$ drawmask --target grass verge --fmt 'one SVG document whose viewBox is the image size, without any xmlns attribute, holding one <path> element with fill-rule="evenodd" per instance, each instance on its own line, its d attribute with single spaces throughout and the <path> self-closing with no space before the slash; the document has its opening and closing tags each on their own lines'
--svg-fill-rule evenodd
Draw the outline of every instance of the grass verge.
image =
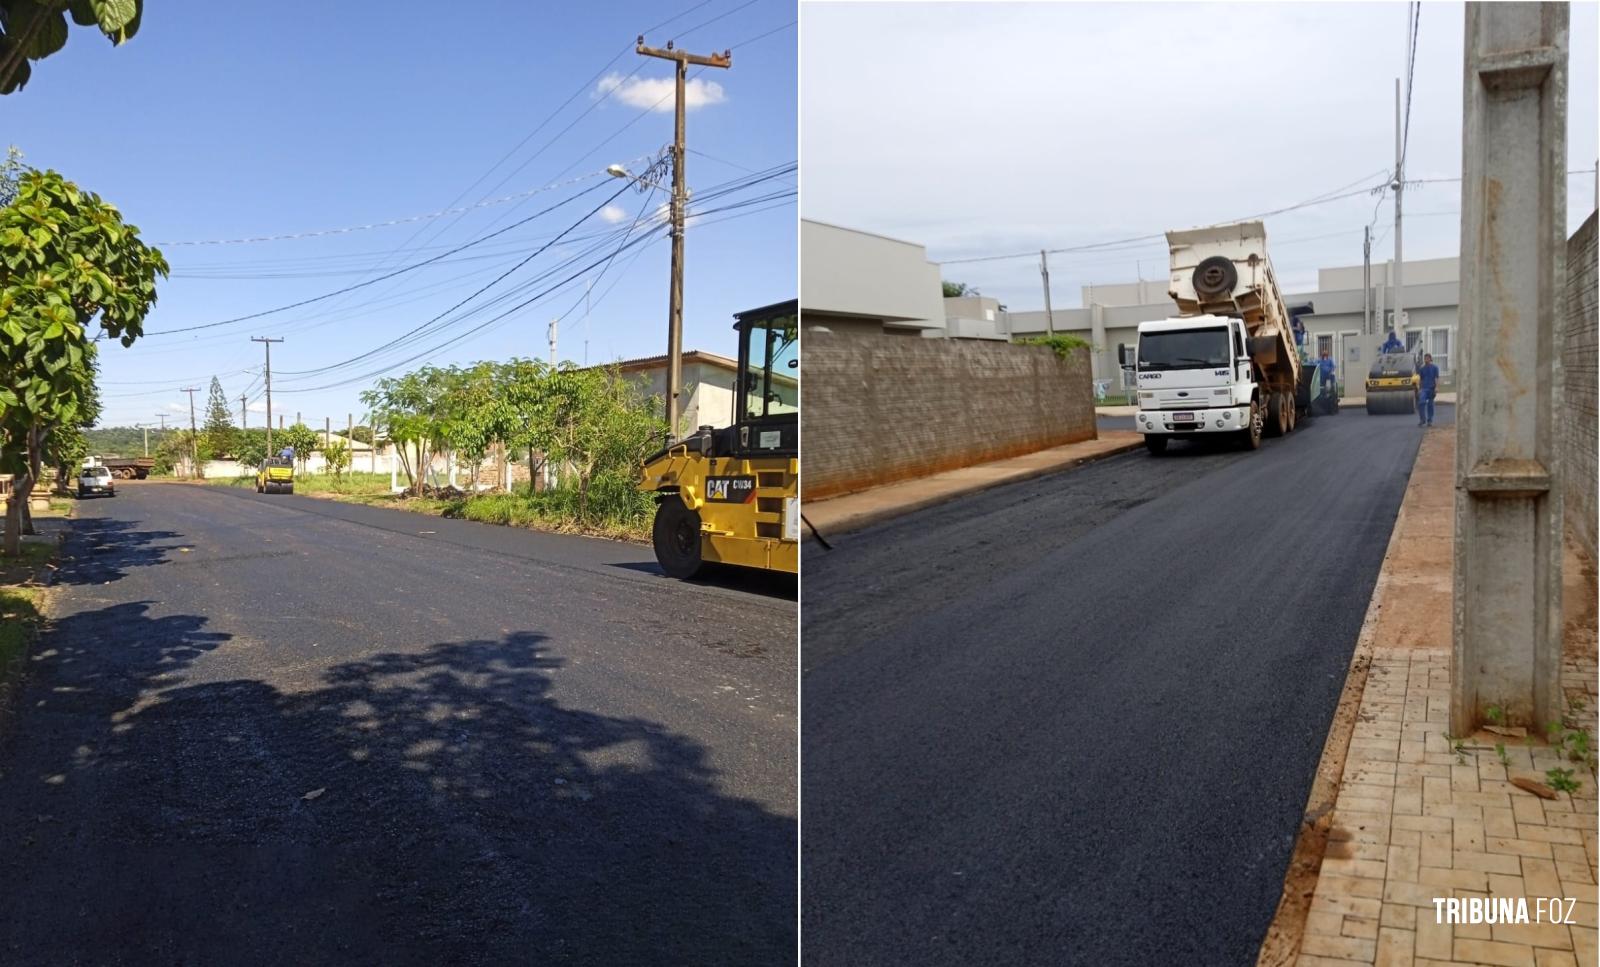
<svg viewBox="0 0 1600 967">
<path fill-rule="evenodd" d="M 573 489 L 559 489 L 534 493 L 488 493 L 454 499 L 422 498 L 391 494 L 389 476 L 353 472 L 337 482 L 325 475 L 296 475 L 295 494 L 451 518 L 545 531 L 649 543 L 654 507 L 653 496 L 637 492 L 630 481 L 598 480 L 591 489 L 589 512 L 579 515 L 577 495 Z M 254 477 L 205 479 L 207 485 L 254 488 Z"/>
<path fill-rule="evenodd" d="M 43 621 L 43 587 L 37 582 L 55 555 L 58 546 L 53 542 L 25 541 L 17 558 L 0 558 L 0 728 L 8 720 L 21 670 L 30 645 Z"/>
</svg>

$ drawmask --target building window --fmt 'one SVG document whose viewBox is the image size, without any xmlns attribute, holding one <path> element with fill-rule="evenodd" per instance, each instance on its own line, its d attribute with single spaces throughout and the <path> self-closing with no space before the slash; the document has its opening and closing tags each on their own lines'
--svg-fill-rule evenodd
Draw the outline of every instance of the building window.
<svg viewBox="0 0 1600 967">
<path fill-rule="evenodd" d="M 1406 331 L 1406 349 L 1407 353 L 1414 354 L 1419 348 L 1422 341 L 1423 334 L 1415 329 Z"/>
<path fill-rule="evenodd" d="M 1430 329 L 1428 333 L 1429 340 L 1427 352 L 1431 354 L 1442 375 L 1450 373 L 1450 359 L 1451 329 L 1442 327 Z"/>
<path fill-rule="evenodd" d="M 1317 357 L 1320 358 L 1324 353 L 1332 357 L 1333 349 L 1333 334 L 1318 334 L 1316 337 L 1316 343 Z"/>
</svg>

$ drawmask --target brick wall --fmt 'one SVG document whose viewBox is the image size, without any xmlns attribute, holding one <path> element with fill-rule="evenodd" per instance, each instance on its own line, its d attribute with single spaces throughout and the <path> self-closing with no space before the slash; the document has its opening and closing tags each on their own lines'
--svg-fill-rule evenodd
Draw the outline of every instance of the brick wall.
<svg viewBox="0 0 1600 967">
<path fill-rule="evenodd" d="M 810 328 L 819 321 L 812 315 L 802 333 L 803 373 L 803 496 L 813 499 L 1096 437 L 1092 384 L 1087 350 L 1080 350 L 1064 361 L 1049 348 L 985 341 L 927 339 L 841 324 L 824 333 Z"/>
<path fill-rule="evenodd" d="M 1567 243 L 1566 320 L 1563 359 L 1564 393 L 1567 419 L 1563 431 L 1566 438 L 1564 447 L 1565 511 L 1568 530 L 1587 551 L 1592 561 L 1596 558 L 1597 500 L 1597 434 L 1600 430 L 1600 416 L 1597 412 L 1597 367 L 1600 363 L 1600 346 L 1597 342 L 1597 275 L 1596 214 L 1592 214 Z"/>
</svg>

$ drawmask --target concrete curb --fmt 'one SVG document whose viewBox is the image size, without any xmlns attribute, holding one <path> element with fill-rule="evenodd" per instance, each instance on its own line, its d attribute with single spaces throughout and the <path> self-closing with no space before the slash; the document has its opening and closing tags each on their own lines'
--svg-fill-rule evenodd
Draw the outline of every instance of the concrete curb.
<svg viewBox="0 0 1600 967">
<path fill-rule="evenodd" d="M 997 480 L 987 480 L 956 488 L 944 493 L 930 495 L 877 511 L 868 511 L 847 519 L 822 531 L 821 538 L 826 540 L 911 513 L 948 502 L 962 496 L 991 487 L 1007 485 L 1078 467 L 1104 459 L 1143 448 L 1142 440 L 1062 463 L 1018 471 L 1015 475 Z M 802 543 L 814 543 L 818 536 L 808 528 L 802 537 Z"/>
<path fill-rule="evenodd" d="M 1371 666 L 1376 626 L 1392 576 L 1390 565 L 1396 555 L 1416 461 L 1415 457 L 1387 546 L 1384 558 L 1358 637 L 1345 682 L 1328 733 L 1285 877 L 1280 901 L 1258 953 L 1257 967 L 1285 967 L 1297 961 L 1304 936 L 1306 919 L 1319 876 L 1350 743 Z"/>
</svg>

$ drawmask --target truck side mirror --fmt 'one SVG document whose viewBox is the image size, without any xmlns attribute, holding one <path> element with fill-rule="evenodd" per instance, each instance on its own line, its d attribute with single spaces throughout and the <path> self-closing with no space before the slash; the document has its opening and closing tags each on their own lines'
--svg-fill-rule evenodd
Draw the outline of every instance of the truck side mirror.
<svg viewBox="0 0 1600 967">
<path fill-rule="evenodd" d="M 1119 365 L 1124 366 L 1129 366 L 1133 364 L 1131 357 L 1130 347 L 1122 343 L 1118 343 L 1118 355 Z"/>
</svg>

